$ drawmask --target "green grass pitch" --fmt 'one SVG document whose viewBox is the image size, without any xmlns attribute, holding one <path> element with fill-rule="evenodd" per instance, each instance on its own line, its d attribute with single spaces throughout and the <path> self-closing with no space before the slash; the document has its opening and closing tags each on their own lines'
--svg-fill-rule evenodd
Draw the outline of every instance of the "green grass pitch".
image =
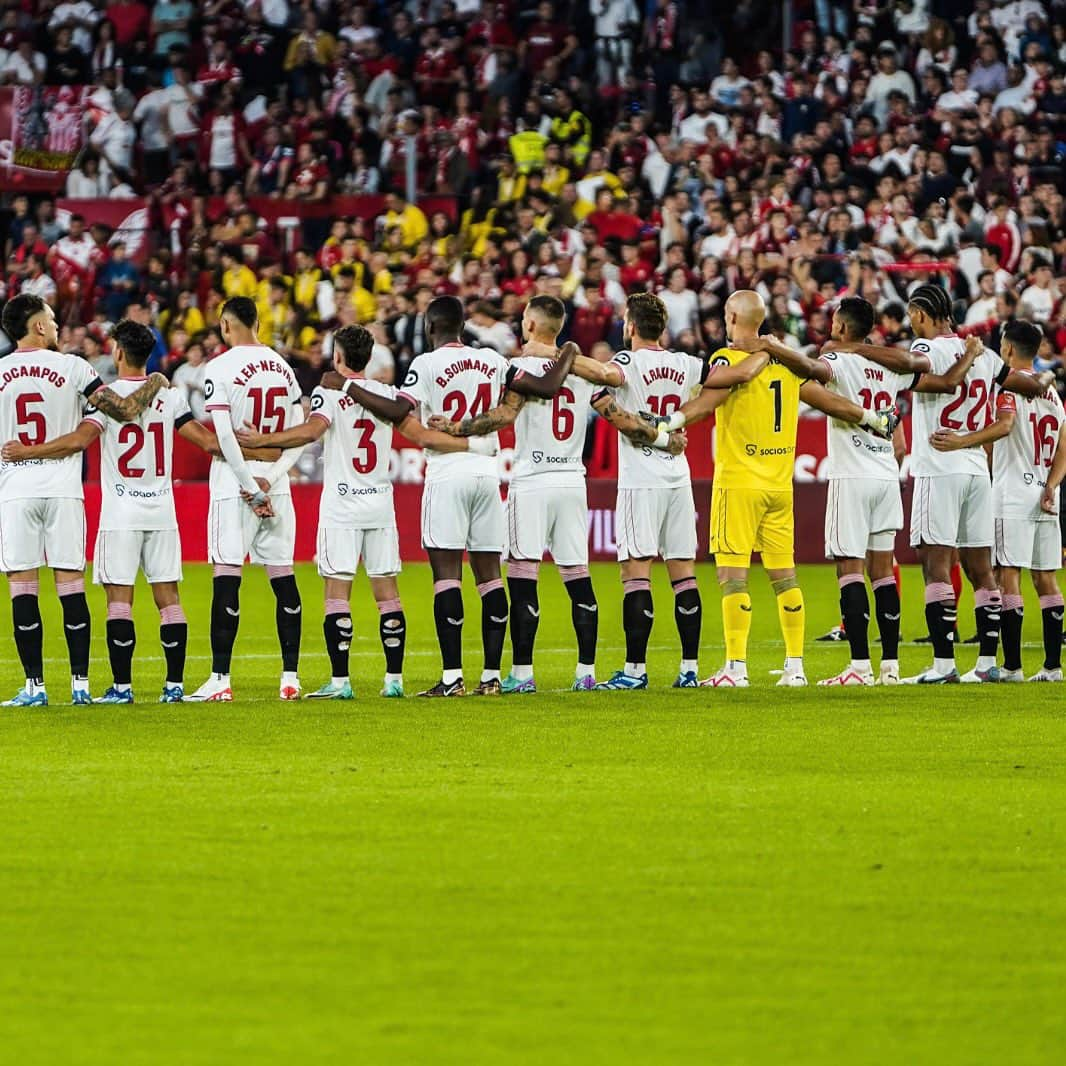
<svg viewBox="0 0 1066 1066">
<path fill-rule="evenodd" d="M 364 581 L 357 586 L 354 679 L 359 699 L 352 704 L 280 704 L 272 599 L 263 573 L 247 574 L 231 705 L 156 706 L 161 674 L 156 615 L 144 588 L 138 595 L 137 707 L 0 711 L 0 779 L 4 814 L 0 853 L 0 1047 L 5 1062 L 110 1064 L 379 1063 L 1056 1063 L 1066 1054 L 1066 693 L 1054 686 L 964 686 L 927 690 L 775 690 L 768 671 L 782 661 L 775 609 L 764 576 L 756 572 L 751 690 L 671 692 L 678 659 L 668 584 L 658 572 L 650 691 L 585 695 L 566 692 L 574 660 L 568 601 L 552 568 L 544 569 L 536 697 L 454 701 L 382 701 L 377 619 Z M 409 628 L 408 692 L 438 678 L 428 570 L 411 566 L 402 577 Z M 189 566 L 183 591 L 192 631 L 189 688 L 207 676 L 209 571 Z M 615 566 L 594 571 L 601 607 L 600 676 L 621 664 L 620 589 Z M 308 566 L 298 574 L 305 599 L 304 688 L 325 680 L 319 581 Z M 822 567 L 802 571 L 812 638 L 836 617 L 836 580 Z M 46 577 L 47 672 L 53 702 L 68 698 L 65 650 Z M 706 674 L 722 660 L 717 592 L 704 565 Z M 905 571 L 904 635 L 924 632 L 919 576 Z M 809 645 L 811 680 L 838 670 L 848 655 L 841 645 Z M 94 590 L 94 692 L 106 686 L 102 597 Z M 479 614 L 468 575 L 467 675 L 477 680 Z M 22 683 L 3 607 L 2 696 Z M 902 666 L 910 673 L 929 662 L 928 649 L 906 647 Z M 972 633 L 972 599 L 965 599 L 961 629 Z M 1039 640 L 1039 615 L 1031 610 L 1026 639 Z M 1026 645 L 1026 670 L 1040 666 L 1039 648 Z"/>
</svg>

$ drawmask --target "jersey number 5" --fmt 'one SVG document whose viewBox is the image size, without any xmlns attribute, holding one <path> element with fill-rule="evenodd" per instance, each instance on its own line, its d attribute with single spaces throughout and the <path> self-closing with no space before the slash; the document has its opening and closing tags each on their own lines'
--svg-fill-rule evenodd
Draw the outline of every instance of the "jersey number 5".
<svg viewBox="0 0 1066 1066">
<path fill-rule="evenodd" d="M 44 404 L 44 397 L 38 393 L 26 393 L 17 396 L 15 403 L 17 424 L 19 429 L 18 438 L 19 442 L 26 446 L 35 446 L 44 442 L 46 435 L 46 424 L 44 414 L 39 411 L 30 411 L 30 404 Z"/>
</svg>

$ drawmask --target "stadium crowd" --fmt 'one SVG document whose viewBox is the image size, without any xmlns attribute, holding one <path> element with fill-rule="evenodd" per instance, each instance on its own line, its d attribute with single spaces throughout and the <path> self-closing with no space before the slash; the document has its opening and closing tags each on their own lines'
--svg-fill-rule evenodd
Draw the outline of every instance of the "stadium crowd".
<svg viewBox="0 0 1066 1066">
<path fill-rule="evenodd" d="M 456 294 L 468 306 L 471 341 L 512 354 L 524 305 L 533 293 L 562 297 L 570 311 L 564 336 L 600 359 L 619 345 L 626 294 L 650 289 L 669 308 L 668 345 L 687 352 L 712 352 L 724 343 L 723 306 L 731 291 L 754 287 L 767 299 L 770 331 L 799 349 L 826 341 L 831 310 L 843 296 L 862 295 L 878 309 L 875 341 L 904 342 L 906 295 L 922 282 L 939 281 L 953 297 L 956 320 L 996 349 L 1004 322 L 1031 319 L 1045 334 L 1038 366 L 1055 369 L 1066 394 L 1066 216 L 1063 195 L 1066 119 L 1064 7 L 1061 1 L 825 0 L 795 5 L 794 48 L 780 53 L 779 5 L 744 1 L 723 12 L 697 2 L 617 0 L 431 0 L 424 2 L 137 0 L 7 2 L 0 27 L 0 83 L 87 87 L 88 148 L 66 182 L 68 198 L 147 196 L 149 250 L 142 264 L 95 219 L 58 213 L 52 197 L 5 194 L 5 293 L 36 292 L 57 308 L 63 350 L 80 352 L 109 377 L 108 331 L 124 315 L 150 326 L 158 339 L 148 370 L 164 369 L 202 416 L 204 365 L 223 348 L 217 311 L 228 296 L 251 296 L 259 306 L 263 340 L 286 356 L 308 394 L 328 367 L 331 331 L 347 323 L 365 323 L 378 341 L 369 375 L 392 382 L 428 344 L 423 313 L 433 295 Z M 385 197 L 379 215 L 325 218 L 309 210 L 294 240 L 255 209 L 266 198 L 313 206 L 338 195 Z M 424 212 L 417 203 L 425 195 L 453 208 Z"/>
</svg>

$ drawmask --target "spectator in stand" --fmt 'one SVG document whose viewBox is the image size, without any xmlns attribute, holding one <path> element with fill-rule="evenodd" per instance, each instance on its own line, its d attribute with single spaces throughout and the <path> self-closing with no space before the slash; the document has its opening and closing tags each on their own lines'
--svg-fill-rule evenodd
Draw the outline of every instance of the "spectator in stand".
<svg viewBox="0 0 1066 1066">
<path fill-rule="evenodd" d="M 45 256 L 39 253 L 32 253 L 27 256 L 25 274 L 19 286 L 19 293 L 39 296 L 55 309 L 57 303 L 57 287 L 54 280 L 46 271 Z"/>
<path fill-rule="evenodd" d="M 195 11 L 193 4 L 187 0 L 156 0 L 151 9 L 151 34 L 154 42 L 153 51 L 156 56 L 166 56 L 172 47 L 188 48 L 190 44 L 190 28 Z"/>
<path fill-rule="evenodd" d="M 194 417 L 202 421 L 207 417 L 205 390 L 206 362 L 203 344 L 193 339 L 185 349 L 183 360 L 173 372 L 172 381 L 173 387 L 181 391 Z"/>
<path fill-rule="evenodd" d="M 93 33 L 100 21 L 100 12 L 91 0 L 62 0 L 52 10 L 48 23 L 48 29 L 54 34 L 58 34 L 59 29 L 65 26 L 71 28 L 73 45 L 87 58 L 93 50 Z"/>
<path fill-rule="evenodd" d="M 1043 258 L 1034 260 L 1029 277 L 1029 285 L 1021 292 L 1019 311 L 1021 316 L 1028 317 L 1042 325 L 1048 322 L 1061 297 L 1055 282 L 1052 264 Z"/>
<path fill-rule="evenodd" d="M 24 36 L 17 40 L 16 48 L 9 53 L 0 65 L 0 82 L 11 85 L 30 86 L 44 82 L 48 62 L 44 54 L 34 49 L 32 37 Z"/>
<path fill-rule="evenodd" d="M 96 279 L 98 288 L 102 291 L 102 304 L 109 320 L 115 323 L 123 318 L 131 301 L 140 288 L 140 274 L 136 267 L 126 256 L 126 245 L 119 240 L 110 246 L 110 258 L 99 271 Z"/>
<path fill-rule="evenodd" d="M 116 0 L 106 7 L 106 18 L 114 28 L 116 43 L 121 50 L 129 49 L 136 40 L 149 38 L 150 16 L 148 7 L 137 0 Z"/>
</svg>

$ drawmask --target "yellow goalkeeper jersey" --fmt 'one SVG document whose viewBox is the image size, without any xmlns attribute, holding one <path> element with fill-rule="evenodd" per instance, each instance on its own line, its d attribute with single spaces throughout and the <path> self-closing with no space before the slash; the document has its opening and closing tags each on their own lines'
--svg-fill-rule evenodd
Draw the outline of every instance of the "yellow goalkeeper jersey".
<svg viewBox="0 0 1066 1066">
<path fill-rule="evenodd" d="M 781 365 L 772 363 L 750 383 L 734 387 L 716 413 L 716 444 L 714 481 L 716 488 L 748 488 L 769 491 L 791 491 L 793 482 L 800 388 L 803 381 Z M 736 364 L 749 356 L 747 352 L 724 348 L 716 352 L 711 362 L 712 372 L 714 367 Z"/>
</svg>

